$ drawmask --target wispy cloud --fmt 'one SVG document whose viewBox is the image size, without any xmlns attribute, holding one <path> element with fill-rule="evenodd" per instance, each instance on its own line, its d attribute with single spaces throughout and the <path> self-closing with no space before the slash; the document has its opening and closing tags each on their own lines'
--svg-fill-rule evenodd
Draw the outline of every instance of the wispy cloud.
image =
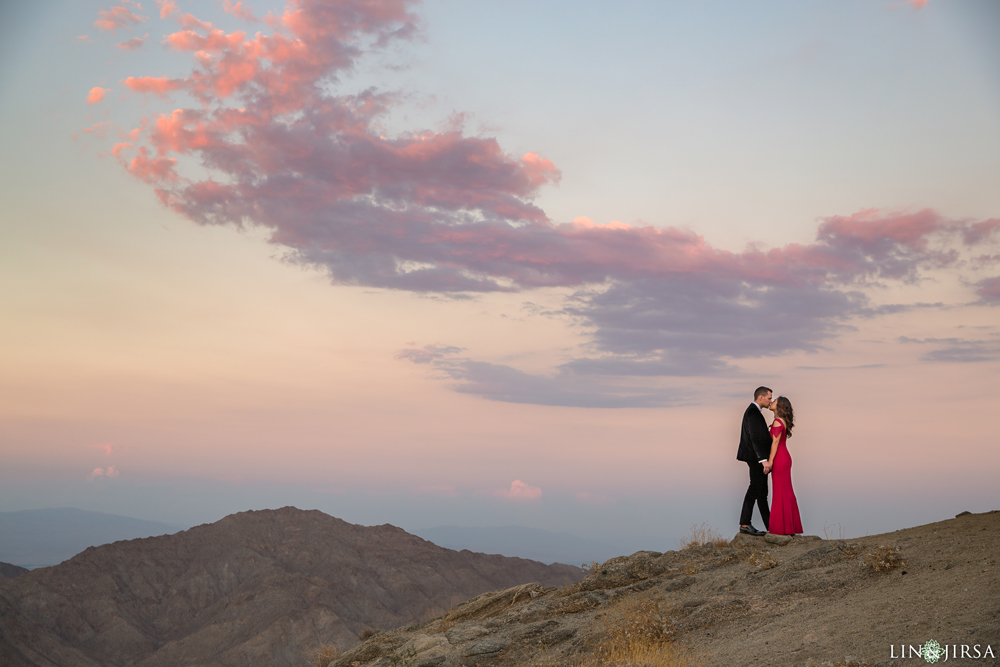
<svg viewBox="0 0 1000 667">
<path fill-rule="evenodd" d="M 252 8 L 239 1 L 235 2 L 231 0 L 223 0 L 223 5 L 224 11 L 238 18 L 252 22 L 257 22 L 260 20 L 254 14 Z"/>
<path fill-rule="evenodd" d="M 1000 359 L 1000 339 L 995 336 L 984 340 L 974 340 L 958 338 L 935 338 L 915 339 L 900 335 L 899 342 L 905 344 L 937 345 L 937 349 L 928 352 L 922 356 L 922 360 L 934 362 L 971 363 L 994 361 Z"/>
<path fill-rule="evenodd" d="M 508 365 L 479 361 L 460 356 L 461 348 L 443 348 L 439 346 L 428 346 L 421 349 L 406 349 L 397 354 L 397 358 L 430 365 L 438 377 L 449 380 L 454 391 L 477 396 L 494 401 L 564 407 L 607 408 L 640 407 L 659 407 L 676 404 L 683 394 L 671 389 L 645 387 L 634 383 L 609 377 L 589 377 L 575 373 L 572 363 L 561 366 L 552 375 L 538 375 L 525 372 Z"/>
<path fill-rule="evenodd" d="M 98 18 L 94 21 L 93 25 L 103 31 L 108 31 L 114 33 L 123 28 L 132 27 L 148 20 L 148 17 L 139 15 L 132 11 L 128 6 L 131 6 L 141 10 L 141 4 L 128 0 L 123 0 L 121 4 L 107 9 L 103 9 L 98 12 Z"/>
<path fill-rule="evenodd" d="M 135 51 L 141 49 L 145 43 L 145 42 L 148 37 L 148 33 L 142 37 L 133 38 L 116 44 L 117 47 L 126 51 Z"/>
</svg>

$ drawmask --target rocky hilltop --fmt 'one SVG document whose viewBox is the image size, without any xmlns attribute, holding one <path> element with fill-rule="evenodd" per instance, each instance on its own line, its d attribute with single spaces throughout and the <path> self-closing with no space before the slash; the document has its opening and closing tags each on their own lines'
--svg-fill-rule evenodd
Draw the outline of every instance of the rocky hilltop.
<svg viewBox="0 0 1000 667">
<path fill-rule="evenodd" d="M 301 667 L 322 642 L 351 647 L 365 628 L 392 628 L 431 616 L 483 592 L 530 582 L 552 587 L 568 585 L 582 578 L 582 570 L 570 566 L 444 549 L 393 526 L 362 527 L 316 512 L 290 508 L 242 513 L 171 535 L 138 539 L 91 548 L 58 565 L 0 580 L 0 665 L 7 667 L 101 667 L 110 666 L 175 667 L 179 665 Z"/>
<path fill-rule="evenodd" d="M 333 667 L 585 667 L 607 665 L 616 667 L 757 666 L 880 666 L 925 664 L 925 658 L 913 655 L 933 641 L 950 653 L 926 661 L 959 665 L 1000 665 L 1000 575 L 995 564 L 1000 552 L 1000 512 L 962 514 L 954 519 L 851 541 L 822 539 L 818 537 L 744 536 L 665 553 L 647 551 L 608 560 L 575 584 L 554 588 L 540 582 L 488 593 L 463 603 L 436 620 L 379 634 L 329 663 Z"/>
</svg>

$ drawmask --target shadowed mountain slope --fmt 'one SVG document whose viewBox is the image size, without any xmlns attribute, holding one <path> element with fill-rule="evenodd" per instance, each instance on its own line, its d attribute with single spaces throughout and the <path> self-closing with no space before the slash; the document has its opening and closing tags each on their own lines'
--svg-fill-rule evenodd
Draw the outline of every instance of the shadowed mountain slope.
<svg viewBox="0 0 1000 667">
<path fill-rule="evenodd" d="M 302 666 L 304 657 L 322 643 L 334 642 L 346 648 L 356 643 L 358 633 L 366 627 L 391 628 L 441 611 L 485 591 L 533 581 L 562 586 L 583 576 L 580 569 L 563 565 L 549 566 L 529 560 L 447 550 L 390 525 L 367 527 L 350 524 L 317 511 L 285 509 L 241 513 L 173 535 L 132 540 L 91 548 L 57 566 L 35 570 L 13 579 L 0 579 L 0 664 L 8 666 L 115 666 L 240 665 Z"/>
<path fill-rule="evenodd" d="M 10 563 L 0 562 L 0 578 L 13 578 L 29 572 L 28 569 L 11 564 Z"/>
</svg>

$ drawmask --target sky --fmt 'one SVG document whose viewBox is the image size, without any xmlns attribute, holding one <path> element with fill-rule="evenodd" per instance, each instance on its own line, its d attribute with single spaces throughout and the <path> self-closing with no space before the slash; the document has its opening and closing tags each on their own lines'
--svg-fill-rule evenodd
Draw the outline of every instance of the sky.
<svg viewBox="0 0 1000 667">
<path fill-rule="evenodd" d="M 355 523 L 425 527 L 520 525 L 604 540 L 630 551 L 672 549 L 693 524 L 735 533 L 748 470 L 735 459 L 741 415 L 759 384 L 789 398 L 795 409 L 793 480 L 807 534 L 851 536 L 878 533 L 1000 507 L 995 421 L 1000 382 L 1000 4 L 986 0 L 698 2 L 481 2 L 361 0 L 95 2 L 4 3 L 0 24 L 0 511 L 70 506 L 187 526 L 216 520 L 231 512 L 289 505 L 318 509 Z"/>
</svg>

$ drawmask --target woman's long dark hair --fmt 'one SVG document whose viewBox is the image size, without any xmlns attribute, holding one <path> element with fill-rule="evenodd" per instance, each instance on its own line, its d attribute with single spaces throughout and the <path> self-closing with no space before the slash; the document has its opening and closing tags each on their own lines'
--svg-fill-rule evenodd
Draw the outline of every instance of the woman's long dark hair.
<svg viewBox="0 0 1000 667">
<path fill-rule="evenodd" d="M 787 437 L 791 437 L 794 424 L 794 413 L 790 400 L 783 396 L 779 396 L 775 402 L 775 413 L 777 417 L 781 418 L 785 425 Z"/>
</svg>

